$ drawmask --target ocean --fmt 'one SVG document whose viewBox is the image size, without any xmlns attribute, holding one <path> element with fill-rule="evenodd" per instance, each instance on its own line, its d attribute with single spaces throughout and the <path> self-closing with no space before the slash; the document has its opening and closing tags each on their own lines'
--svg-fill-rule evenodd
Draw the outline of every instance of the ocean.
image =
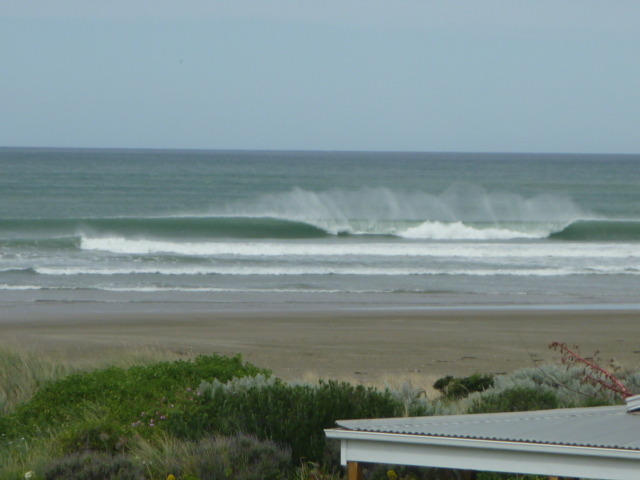
<svg viewBox="0 0 640 480">
<path fill-rule="evenodd" d="M 640 284 L 640 156 L 600 155 L 417 153 L 34 149 L 2 148 L 0 154 L 0 316 L 32 309 L 75 308 L 87 310 L 174 309 L 226 310 L 306 308 L 310 305 L 335 308 L 445 308 L 467 306 L 636 305 Z"/>
</svg>

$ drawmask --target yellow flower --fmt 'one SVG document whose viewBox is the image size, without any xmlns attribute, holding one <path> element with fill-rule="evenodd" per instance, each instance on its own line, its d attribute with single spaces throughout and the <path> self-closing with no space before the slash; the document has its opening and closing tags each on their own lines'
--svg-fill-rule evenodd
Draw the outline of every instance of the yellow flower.
<svg viewBox="0 0 640 480">
<path fill-rule="evenodd" d="M 176 480 L 176 478 L 173 474 L 169 474 L 167 477 L 167 480 Z"/>
<path fill-rule="evenodd" d="M 398 476 L 396 472 L 394 470 L 391 470 L 387 471 L 387 476 L 388 480 L 398 480 Z"/>
</svg>

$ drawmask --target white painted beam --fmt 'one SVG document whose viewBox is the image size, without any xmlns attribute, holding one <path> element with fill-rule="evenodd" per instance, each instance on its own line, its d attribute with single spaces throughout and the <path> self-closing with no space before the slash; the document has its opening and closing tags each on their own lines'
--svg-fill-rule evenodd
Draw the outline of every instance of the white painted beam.
<svg viewBox="0 0 640 480">
<path fill-rule="evenodd" d="M 629 450 L 526 443 L 467 439 L 418 435 L 392 434 L 331 429 L 326 431 L 327 437 L 341 440 L 342 463 L 353 461 L 371 463 L 382 463 L 483 471 L 489 471 L 609 480 L 638 480 L 640 476 L 640 452 Z"/>
</svg>

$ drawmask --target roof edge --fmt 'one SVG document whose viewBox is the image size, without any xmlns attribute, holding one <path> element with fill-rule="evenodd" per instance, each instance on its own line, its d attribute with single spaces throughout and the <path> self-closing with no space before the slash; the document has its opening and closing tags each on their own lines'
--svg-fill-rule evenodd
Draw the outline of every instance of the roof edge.
<svg viewBox="0 0 640 480">
<path fill-rule="evenodd" d="M 627 412 L 630 413 L 640 411 L 640 394 L 629 397 L 625 399 L 627 407 Z"/>
<path fill-rule="evenodd" d="M 451 436 L 439 436 L 357 431 L 336 428 L 324 429 L 326 437 L 331 439 L 345 441 L 353 440 L 371 442 L 381 442 L 420 445 L 464 447 L 469 446 L 476 449 L 500 450 L 505 451 L 524 451 L 540 453 L 567 454 L 582 456 L 587 456 L 617 458 L 632 458 L 640 461 L 640 449 L 599 446 L 546 443 L 527 441 L 499 440 L 495 439 L 471 438 Z"/>
</svg>

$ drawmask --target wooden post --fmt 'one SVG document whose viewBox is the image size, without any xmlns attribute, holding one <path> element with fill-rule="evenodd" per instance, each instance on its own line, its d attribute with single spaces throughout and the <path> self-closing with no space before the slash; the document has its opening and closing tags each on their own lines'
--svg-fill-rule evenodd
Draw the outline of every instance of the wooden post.
<svg viewBox="0 0 640 480">
<path fill-rule="evenodd" d="M 348 476 L 348 480 L 363 480 L 363 469 L 361 464 L 357 462 L 347 462 Z"/>
<path fill-rule="evenodd" d="M 460 478 L 463 480 L 476 480 L 477 478 L 477 473 L 476 471 L 468 470 L 463 470 L 461 471 L 460 472 Z"/>
</svg>

